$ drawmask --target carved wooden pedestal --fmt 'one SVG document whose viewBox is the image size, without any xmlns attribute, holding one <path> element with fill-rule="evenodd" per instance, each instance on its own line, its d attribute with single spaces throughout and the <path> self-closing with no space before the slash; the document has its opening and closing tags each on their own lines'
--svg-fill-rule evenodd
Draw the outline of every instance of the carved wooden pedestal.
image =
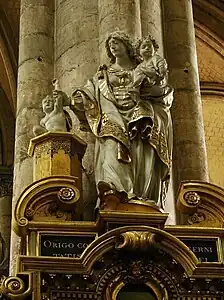
<svg viewBox="0 0 224 300">
<path fill-rule="evenodd" d="M 54 175 L 67 175 L 74 176 L 81 179 L 81 160 L 85 152 L 86 145 L 84 141 L 77 136 L 68 132 L 47 132 L 36 137 L 31 140 L 28 152 L 30 156 L 33 156 L 33 181 Z M 79 180 L 79 184 L 81 184 L 81 180 Z"/>
</svg>

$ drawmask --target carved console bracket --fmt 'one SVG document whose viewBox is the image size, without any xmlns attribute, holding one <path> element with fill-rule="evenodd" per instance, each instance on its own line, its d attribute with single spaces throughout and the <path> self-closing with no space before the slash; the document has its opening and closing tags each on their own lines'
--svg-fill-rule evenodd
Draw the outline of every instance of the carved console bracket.
<svg viewBox="0 0 224 300">
<path fill-rule="evenodd" d="M 76 186 L 77 178 L 72 176 L 51 176 L 35 182 L 26 188 L 20 196 L 16 205 L 14 212 L 13 229 L 19 236 L 23 236 L 27 234 L 29 229 L 31 229 L 41 222 L 46 223 L 52 222 L 56 224 L 61 221 L 67 221 L 78 220 L 81 218 L 81 214 L 80 191 Z"/>
<path fill-rule="evenodd" d="M 152 246 L 156 246 L 160 241 L 161 240 L 159 236 L 154 233 L 149 232 L 133 231 L 127 231 L 129 232 L 122 233 L 119 238 L 118 237 L 117 243 L 115 246 L 116 249 L 122 249 L 139 250 L 146 251 Z"/>
<path fill-rule="evenodd" d="M 177 201 L 177 209 L 183 213 L 189 214 L 188 220 L 188 224 L 196 226 L 213 227 L 223 228 L 224 226 L 223 219 L 224 221 L 224 209 L 223 211 L 224 203 L 224 189 L 209 183 L 198 181 L 186 181 L 181 184 L 178 192 Z"/>
</svg>

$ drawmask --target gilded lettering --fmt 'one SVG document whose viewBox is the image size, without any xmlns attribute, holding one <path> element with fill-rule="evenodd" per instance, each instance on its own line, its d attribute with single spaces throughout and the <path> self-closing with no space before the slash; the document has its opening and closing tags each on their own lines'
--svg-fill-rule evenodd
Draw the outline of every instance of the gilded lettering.
<svg viewBox="0 0 224 300">
<path fill-rule="evenodd" d="M 77 246 L 79 249 L 84 249 L 88 247 L 88 244 L 86 243 L 78 243 Z"/>
<path fill-rule="evenodd" d="M 65 242 L 64 243 L 63 242 L 61 246 L 63 247 L 61 248 L 67 248 L 68 246 L 66 242 Z"/>
<path fill-rule="evenodd" d="M 204 252 L 210 253 L 214 252 L 212 250 L 212 247 L 204 247 Z"/>
<path fill-rule="evenodd" d="M 69 247 L 70 249 L 75 247 L 76 246 L 72 243 L 69 243 L 68 245 L 68 249 Z"/>
<path fill-rule="evenodd" d="M 51 241 L 47 240 L 46 241 L 45 240 L 43 244 L 45 248 L 50 248 L 52 244 Z"/>
<path fill-rule="evenodd" d="M 52 245 L 53 248 L 61 248 L 57 246 L 59 245 L 55 242 L 53 242 Z"/>
</svg>

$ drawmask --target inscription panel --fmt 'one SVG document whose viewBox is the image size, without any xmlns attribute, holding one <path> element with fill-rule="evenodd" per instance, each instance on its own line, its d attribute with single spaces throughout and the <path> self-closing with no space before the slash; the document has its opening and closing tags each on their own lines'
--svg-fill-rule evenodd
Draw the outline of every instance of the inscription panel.
<svg viewBox="0 0 224 300">
<path fill-rule="evenodd" d="M 91 235 L 65 235 L 47 234 L 43 234 L 41 235 L 40 236 L 40 256 L 63 257 L 77 258 L 80 257 L 84 250 L 88 247 L 91 242 L 95 240 L 96 236 L 95 234 Z"/>
<path fill-rule="evenodd" d="M 182 242 L 186 244 L 196 256 L 200 262 L 217 262 L 219 261 L 218 246 L 218 240 L 216 239 L 200 239 L 184 238 L 180 238 Z"/>
</svg>

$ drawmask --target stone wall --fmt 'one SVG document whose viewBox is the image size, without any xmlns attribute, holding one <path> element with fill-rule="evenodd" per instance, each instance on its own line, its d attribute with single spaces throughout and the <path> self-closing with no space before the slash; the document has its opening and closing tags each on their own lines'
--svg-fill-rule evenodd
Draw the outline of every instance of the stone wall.
<svg viewBox="0 0 224 300">
<path fill-rule="evenodd" d="M 220 186 L 224 188 L 224 175 L 223 177 L 224 169 L 224 97 L 220 96 L 216 96 L 210 95 L 212 96 L 203 96 L 203 113 L 204 117 L 205 133 L 207 150 L 209 171 L 210 182 Z"/>
<path fill-rule="evenodd" d="M 198 38 L 196 39 L 199 70 L 199 75 L 202 86 L 202 94 L 203 112 L 205 131 L 206 145 L 207 151 L 210 182 L 220 186 L 224 188 L 224 179 L 223 175 L 224 171 L 224 101 L 224 92 L 220 92 L 224 89 L 224 78 L 223 74 L 224 66 L 224 53 L 223 48 L 219 47 L 219 44 L 216 39 L 215 35 L 210 45 L 207 35 L 198 32 Z M 209 32 L 211 40 L 212 33 Z M 208 89 L 204 90 L 207 84 Z M 214 44 L 212 48 L 211 44 Z"/>
</svg>

